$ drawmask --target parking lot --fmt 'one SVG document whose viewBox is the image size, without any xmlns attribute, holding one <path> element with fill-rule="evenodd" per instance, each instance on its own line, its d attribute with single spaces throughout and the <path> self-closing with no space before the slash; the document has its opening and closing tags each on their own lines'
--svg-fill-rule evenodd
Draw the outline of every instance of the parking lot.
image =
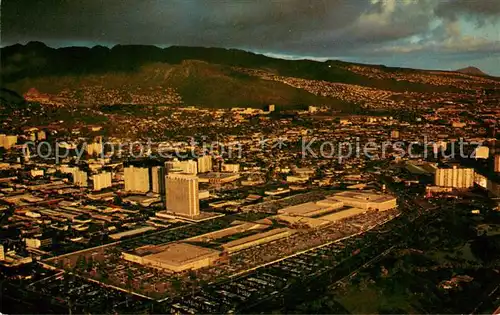
<svg viewBox="0 0 500 315">
<path fill-rule="evenodd" d="M 330 224 L 316 229 L 300 229 L 290 236 L 244 250 L 229 256 L 229 262 L 191 272 L 174 273 L 128 262 L 121 258 L 121 253 L 145 245 L 157 245 L 188 238 L 228 227 L 234 220 L 253 219 L 256 214 L 247 214 L 233 215 L 153 233 L 122 242 L 116 245 L 87 251 L 63 258 L 62 266 L 67 270 L 107 285 L 112 285 L 136 294 L 158 300 L 172 298 L 198 291 L 208 283 L 216 283 L 225 279 L 234 278 L 251 270 L 280 259 L 289 256 L 359 233 L 375 226 L 396 215 L 398 210 L 378 212 L 373 211 Z M 319 261 L 337 253 L 339 244 L 332 247 L 331 253 L 328 252 L 329 246 L 283 260 L 267 273 L 288 279 L 299 278 L 305 274 L 312 275 L 318 270 Z M 265 287 L 254 292 L 249 288 L 249 293 L 243 296 L 246 304 L 255 295 L 268 289 L 282 290 L 274 284 L 269 288 Z M 230 290 L 228 296 L 242 292 L 245 282 L 237 287 L 236 293 Z M 226 290 L 220 287 L 219 295 Z M 330 260 L 334 261 L 340 257 L 335 256 Z"/>
<path fill-rule="evenodd" d="M 358 234 L 352 237 L 307 251 L 303 253 L 257 269 L 242 276 L 203 288 L 194 294 L 181 297 L 165 303 L 159 311 L 174 313 L 189 313 L 193 314 L 204 313 L 214 313 L 233 312 L 251 307 L 265 300 L 270 299 L 280 294 L 289 287 L 293 285 L 300 285 L 304 280 L 313 278 L 335 269 L 343 262 L 358 256 L 367 257 L 378 254 L 379 248 L 370 248 L 371 242 L 376 240 L 381 242 L 381 236 L 375 231 L 371 233 Z"/>
<path fill-rule="evenodd" d="M 165 311 L 175 313 L 216 313 L 236 311 L 242 307 L 257 303 L 262 299 L 275 296 L 292 284 L 300 281 L 305 278 L 320 274 L 335 267 L 343 260 L 351 256 L 351 248 L 359 242 L 360 236 L 349 239 L 318 248 L 259 269 L 246 275 L 203 289 L 191 296 L 185 296 L 165 305 Z"/>
<path fill-rule="evenodd" d="M 120 313 L 131 313 L 142 312 L 148 305 L 147 301 L 136 296 L 117 290 L 111 290 L 96 283 L 88 281 L 79 277 L 65 274 L 43 280 L 29 286 L 28 289 L 44 297 L 44 301 L 59 305 L 69 310 L 70 306 L 73 312 L 82 313 L 109 313 L 113 312 Z"/>
</svg>

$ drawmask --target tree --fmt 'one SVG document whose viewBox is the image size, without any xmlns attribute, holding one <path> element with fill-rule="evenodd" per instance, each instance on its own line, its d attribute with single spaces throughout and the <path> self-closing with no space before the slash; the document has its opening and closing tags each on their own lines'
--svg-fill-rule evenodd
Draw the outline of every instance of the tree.
<svg viewBox="0 0 500 315">
<path fill-rule="evenodd" d="M 127 286 L 131 285 L 134 278 L 134 273 L 133 275 L 132 269 L 131 271 L 128 267 L 127 272 Z"/>
<path fill-rule="evenodd" d="M 197 275 L 195 271 L 191 270 L 189 270 L 188 273 L 189 278 L 191 281 L 195 281 L 197 279 Z"/>
<path fill-rule="evenodd" d="M 101 276 L 101 280 L 103 283 L 107 283 L 109 279 L 109 276 L 107 272 L 102 273 L 100 274 Z"/>
<path fill-rule="evenodd" d="M 75 267 L 79 270 L 85 270 L 87 265 L 86 261 L 86 257 L 84 256 L 79 256 L 76 263 Z"/>
<path fill-rule="evenodd" d="M 94 266 L 94 262 L 92 257 L 88 257 L 90 258 L 87 261 L 86 268 L 87 272 L 90 272 L 93 268 Z"/>
<path fill-rule="evenodd" d="M 118 205 L 122 205 L 123 201 L 121 197 L 119 196 L 115 196 L 113 200 L 113 204 Z"/>
<path fill-rule="evenodd" d="M 178 278 L 174 278 L 173 280 L 172 278 L 171 284 L 175 291 L 180 291 L 182 287 L 182 283 L 181 282 Z"/>
</svg>

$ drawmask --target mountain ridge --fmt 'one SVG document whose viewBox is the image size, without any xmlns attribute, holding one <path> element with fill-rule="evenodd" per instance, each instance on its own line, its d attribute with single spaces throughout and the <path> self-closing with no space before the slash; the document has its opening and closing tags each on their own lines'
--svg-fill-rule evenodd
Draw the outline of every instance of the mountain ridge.
<svg viewBox="0 0 500 315">
<path fill-rule="evenodd" d="M 402 93 L 411 92 L 456 92 L 460 90 L 453 84 L 429 84 L 432 80 L 424 77 L 436 75 L 433 71 L 351 63 L 338 60 L 316 61 L 304 59 L 300 60 L 289 60 L 276 58 L 236 49 L 205 47 L 172 46 L 164 48 L 146 45 L 117 45 L 110 48 L 104 46 L 51 48 L 40 42 L 31 42 L 24 45 L 18 44 L 1 48 L 1 85 L 23 95 L 33 87 L 47 97 L 63 103 L 68 97 L 75 102 L 111 104 L 119 102 L 135 104 L 151 103 L 174 104 L 196 105 L 213 107 L 247 106 L 259 107 L 268 104 L 287 105 L 326 105 L 341 108 L 353 105 L 341 100 L 323 96 L 286 83 L 286 78 L 298 78 L 314 82 L 327 82 Z M 269 80 L 237 69 L 255 70 L 284 78 L 281 82 Z M 441 71 L 439 75 L 446 75 L 451 78 L 459 73 Z M 107 99 L 98 96 L 109 95 Z"/>
<path fill-rule="evenodd" d="M 454 71 L 460 73 L 473 75 L 486 76 L 490 76 L 478 68 L 473 66 L 467 66 L 469 67 L 461 68 Z"/>
</svg>

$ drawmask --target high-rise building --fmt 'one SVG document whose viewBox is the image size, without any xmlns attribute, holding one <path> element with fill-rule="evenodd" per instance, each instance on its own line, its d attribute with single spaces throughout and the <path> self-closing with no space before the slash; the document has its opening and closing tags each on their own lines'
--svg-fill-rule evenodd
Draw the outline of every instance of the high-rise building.
<svg viewBox="0 0 500 315">
<path fill-rule="evenodd" d="M 167 211 L 180 215 L 191 217 L 197 216 L 200 214 L 199 205 L 198 179 L 196 176 L 189 174 L 174 173 L 167 176 L 166 187 L 166 205 Z"/>
<path fill-rule="evenodd" d="M 171 169 L 172 170 L 174 167 L 174 161 L 166 161 L 165 164 L 165 169 L 166 173 L 169 173 Z"/>
<path fill-rule="evenodd" d="M 184 173 L 196 175 L 197 173 L 198 166 L 196 161 L 189 160 L 185 161 L 180 161 L 176 159 L 175 160 L 166 162 L 166 168 L 168 173 L 171 169 L 178 169 L 182 172 Z"/>
<path fill-rule="evenodd" d="M 485 146 L 478 146 L 474 151 L 474 155 L 475 159 L 488 159 L 489 155 L 489 148 Z"/>
<path fill-rule="evenodd" d="M 109 172 L 101 172 L 103 173 L 93 175 L 93 189 L 94 191 L 98 191 L 112 186 L 112 174 Z"/>
<path fill-rule="evenodd" d="M 149 168 L 144 168 L 131 166 L 125 168 L 124 171 L 125 191 L 134 192 L 145 193 L 150 190 L 149 177 Z"/>
<path fill-rule="evenodd" d="M 4 261 L 5 259 L 5 250 L 3 245 L 0 245 L 0 261 Z"/>
<path fill-rule="evenodd" d="M 87 187 L 88 185 L 88 176 L 87 172 L 78 169 L 74 169 L 73 171 L 72 169 L 73 178 L 73 182 L 76 186 L 83 187 Z"/>
<path fill-rule="evenodd" d="M 500 172 L 500 155 L 495 155 L 494 160 L 494 171 L 496 172 Z"/>
<path fill-rule="evenodd" d="M 87 154 L 91 156 L 96 155 L 101 155 L 103 152 L 103 146 L 102 142 L 94 142 L 96 143 L 87 144 L 86 148 Z"/>
<path fill-rule="evenodd" d="M 156 166 L 151 169 L 152 186 L 152 190 L 154 193 L 161 194 L 165 194 L 165 168 L 160 166 Z"/>
<path fill-rule="evenodd" d="M 37 140 L 40 141 L 46 140 L 46 135 L 45 131 L 41 130 L 39 132 L 38 130 L 37 136 Z"/>
<path fill-rule="evenodd" d="M 17 136 L 15 135 L 1 135 L 3 139 L 3 147 L 8 150 L 9 149 L 13 147 L 17 142 Z"/>
<path fill-rule="evenodd" d="M 437 186 L 455 188 L 471 188 L 474 184 L 474 169 L 468 168 L 459 168 L 453 165 L 453 168 L 437 168 L 435 175 L 435 185 Z"/>
<path fill-rule="evenodd" d="M 24 162 L 29 162 L 31 157 L 30 149 L 29 149 L 28 145 L 25 144 L 23 147 L 22 154 L 23 152 Z"/>
<path fill-rule="evenodd" d="M 188 160 L 190 161 L 185 161 L 180 164 L 179 167 L 180 168 L 186 173 L 196 175 L 197 173 L 197 162 L 192 160 Z"/>
<path fill-rule="evenodd" d="M 33 142 L 36 141 L 36 135 L 33 131 L 31 134 L 30 132 L 27 136 L 27 138 L 28 140 Z"/>
<path fill-rule="evenodd" d="M 203 156 L 198 158 L 197 161 L 198 173 L 204 173 L 212 171 L 213 164 L 212 161 L 212 157 L 209 155 L 205 155 Z"/>
</svg>

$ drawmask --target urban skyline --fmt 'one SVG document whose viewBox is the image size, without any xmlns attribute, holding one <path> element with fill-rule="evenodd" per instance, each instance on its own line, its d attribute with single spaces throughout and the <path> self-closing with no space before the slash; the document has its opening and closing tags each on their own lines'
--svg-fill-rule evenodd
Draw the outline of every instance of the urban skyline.
<svg viewBox="0 0 500 315">
<path fill-rule="evenodd" d="M 491 0 L 272 0 L 164 0 L 87 0 L 7 0 L 1 2 L 0 103 L 0 314 L 500 314 L 500 76 L 500 2 Z"/>
</svg>

